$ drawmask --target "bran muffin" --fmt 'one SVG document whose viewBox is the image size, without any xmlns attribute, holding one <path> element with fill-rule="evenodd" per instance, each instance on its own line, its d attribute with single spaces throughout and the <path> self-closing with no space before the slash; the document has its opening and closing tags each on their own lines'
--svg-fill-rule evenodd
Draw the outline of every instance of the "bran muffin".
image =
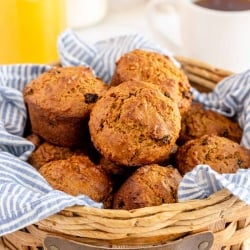
<svg viewBox="0 0 250 250">
<path fill-rule="evenodd" d="M 75 154 L 76 152 L 70 148 L 66 147 L 62 147 L 51 144 L 47 142 L 43 142 L 35 151 L 34 150 L 28 159 L 28 163 L 30 164 L 37 169 L 38 169 L 44 165 L 45 164 L 51 161 L 67 159 L 68 158 Z"/>
<path fill-rule="evenodd" d="M 246 168 L 250 167 L 250 150 L 243 147 L 237 143 L 227 138 L 214 135 L 205 135 L 196 139 L 190 140 L 183 145 L 179 147 L 175 156 L 176 162 L 176 166 L 182 175 L 192 170 L 196 165 L 201 164 L 205 164 L 209 165 L 212 169 L 221 174 L 226 173 L 234 173 L 240 168 Z"/>
<path fill-rule="evenodd" d="M 173 62 L 168 57 L 163 55 L 156 52 L 149 51 L 137 49 L 124 54 L 117 62 L 115 71 L 112 77 L 110 85 L 115 86 L 125 81 L 134 80 L 140 80 L 150 82 L 158 86 L 165 95 L 169 96 L 175 100 L 178 104 L 180 111 L 181 115 L 185 113 L 190 107 L 192 100 L 192 96 L 190 90 L 190 85 L 187 77 L 182 70 L 175 66 Z"/>
<path fill-rule="evenodd" d="M 145 207 L 154 206 L 160 205 L 164 203 L 173 203 L 177 202 L 177 192 L 178 186 L 182 178 L 178 170 L 170 166 L 165 167 L 155 164 L 150 165 L 146 165 L 139 168 L 125 181 L 118 191 L 114 194 L 113 207 L 115 209 L 125 209 L 127 210 Z"/>
<path fill-rule="evenodd" d="M 37 134 L 50 143 L 60 146 L 68 147 L 80 144 L 85 137 L 85 133 L 88 129 L 87 124 L 90 112 L 97 99 L 106 91 L 107 87 L 104 82 L 94 76 L 91 69 L 83 66 L 75 66 L 71 67 L 55 67 L 44 73 L 26 85 L 26 86 L 23 92 L 25 102 L 27 106 L 33 133 Z"/>
<path fill-rule="evenodd" d="M 167 159 L 172 152 L 179 134 L 181 118 L 177 105 L 172 99 L 165 96 L 155 85 L 145 82 L 135 80 L 121 83 L 119 86 L 112 87 L 104 94 L 102 98 L 98 100 L 90 115 L 89 126 L 92 141 L 97 150 L 107 159 L 119 165 L 130 166 L 137 166 L 159 162 Z"/>
<path fill-rule="evenodd" d="M 108 199 L 112 190 L 112 183 L 109 177 L 100 165 L 96 165 L 86 156 L 73 155 L 69 158 L 65 160 L 52 161 L 42 166 L 39 170 L 40 174 L 44 177 L 53 188 L 63 191 L 68 194 L 76 196 L 76 195 L 83 194 L 88 196 L 95 201 L 99 202 L 103 202 Z"/>
<path fill-rule="evenodd" d="M 181 130 L 180 135 L 178 141 L 179 144 L 183 144 L 187 141 L 193 139 L 198 138 L 204 135 L 216 135 L 228 138 L 238 143 L 240 143 L 242 135 L 242 130 L 237 122 L 230 119 L 214 111 L 210 110 L 204 109 L 202 105 L 198 103 L 191 104 L 190 110 L 182 117 Z"/>
</svg>

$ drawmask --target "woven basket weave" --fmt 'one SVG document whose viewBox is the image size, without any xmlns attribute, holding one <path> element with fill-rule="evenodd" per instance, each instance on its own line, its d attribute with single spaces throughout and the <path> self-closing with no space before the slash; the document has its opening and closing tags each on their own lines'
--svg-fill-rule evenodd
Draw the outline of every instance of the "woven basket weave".
<svg viewBox="0 0 250 250">
<path fill-rule="evenodd" d="M 250 207 L 231 194 L 226 190 L 222 190 L 213 194 L 208 199 L 190 201 L 172 204 L 165 204 L 158 206 L 142 208 L 128 211 L 124 210 L 101 209 L 78 206 L 71 207 L 64 209 L 61 213 L 53 215 L 46 219 L 17 232 L 6 235 L 0 239 L 0 249 L 30 250 L 41 249 L 61 250 L 94 249 L 174 249 L 190 249 L 194 250 L 217 249 L 223 250 L 232 249 L 250 249 Z M 219 81 L 233 73 L 195 60 L 176 56 L 182 67 L 189 79 L 192 86 L 203 92 L 210 92 Z"/>
</svg>

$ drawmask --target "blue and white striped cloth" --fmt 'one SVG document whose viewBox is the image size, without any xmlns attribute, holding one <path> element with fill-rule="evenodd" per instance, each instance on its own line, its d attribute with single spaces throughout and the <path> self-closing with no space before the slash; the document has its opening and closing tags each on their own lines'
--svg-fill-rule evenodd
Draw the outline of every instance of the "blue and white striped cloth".
<svg viewBox="0 0 250 250">
<path fill-rule="evenodd" d="M 68 206 L 79 205 L 102 207 L 102 204 L 94 202 L 84 195 L 73 197 L 57 190 L 53 190 L 39 173 L 31 166 L 25 162 L 30 154 L 34 149 L 34 145 L 22 137 L 27 117 L 26 109 L 23 100 L 21 91 L 28 82 L 47 70 L 51 67 L 44 65 L 2 65 L 0 69 L 0 236 L 12 232 L 43 219 L 58 212 Z M 146 49 L 166 53 L 162 48 L 139 35 L 127 35 L 91 44 L 84 42 L 71 30 L 67 30 L 59 36 L 58 45 L 62 65 L 89 65 L 99 77 L 108 83 L 115 68 L 115 61 L 124 53 L 136 48 Z M 208 107 L 215 109 L 227 116 L 236 116 L 244 132 L 241 144 L 250 148 L 250 70 L 242 73 L 228 78 L 221 82 L 213 93 L 206 95 L 193 90 L 195 99 L 203 103 Z M 237 174 L 227 175 L 219 175 L 208 166 L 198 166 L 184 177 L 179 190 L 180 201 L 197 198 L 203 198 L 222 188 L 226 188 L 250 205 L 250 170 L 240 170 Z"/>
</svg>

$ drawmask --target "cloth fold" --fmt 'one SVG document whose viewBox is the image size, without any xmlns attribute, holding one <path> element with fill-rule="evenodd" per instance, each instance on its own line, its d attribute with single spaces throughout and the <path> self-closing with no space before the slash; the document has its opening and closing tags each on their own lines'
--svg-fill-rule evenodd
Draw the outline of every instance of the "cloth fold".
<svg viewBox="0 0 250 250">
<path fill-rule="evenodd" d="M 4 65 L 0 66 L 0 236 L 7 234 L 34 223 L 60 211 L 66 207 L 74 205 L 81 205 L 97 207 L 102 207 L 102 203 L 96 203 L 88 197 L 83 195 L 73 197 L 57 190 L 53 190 L 42 176 L 31 166 L 25 162 L 34 149 L 34 145 L 22 137 L 27 119 L 27 112 L 22 96 L 22 91 L 25 85 L 40 74 L 52 67 L 47 65 Z M 58 49 L 62 65 L 85 65 L 91 67 L 96 75 L 108 83 L 115 69 L 115 62 L 122 54 L 137 48 L 160 52 L 171 56 L 170 52 L 141 36 L 136 34 L 120 36 L 90 44 L 81 39 L 71 30 L 65 30 L 58 38 Z M 195 101 L 201 102 L 205 107 L 213 109 L 229 117 L 235 117 L 244 131 L 241 144 L 250 149 L 250 70 L 227 78 L 217 85 L 214 91 L 209 94 L 202 94 L 192 88 Z M 207 197 L 212 193 L 223 188 L 226 188 L 250 205 L 250 170 L 239 170 L 236 174 L 220 175 L 206 165 L 198 165 L 192 171 L 185 175 L 179 189 L 179 200 L 184 201 L 188 199 L 201 199 Z"/>
<path fill-rule="evenodd" d="M 192 171 L 186 174 L 183 178 L 178 191 L 178 198 L 179 202 L 181 202 L 193 199 L 201 199 L 209 197 L 213 193 L 225 188 L 229 190 L 233 194 L 242 200 L 247 204 L 250 205 L 250 169 L 240 169 L 234 174 L 219 174 L 213 170 L 210 166 L 206 165 L 197 165 Z"/>
</svg>

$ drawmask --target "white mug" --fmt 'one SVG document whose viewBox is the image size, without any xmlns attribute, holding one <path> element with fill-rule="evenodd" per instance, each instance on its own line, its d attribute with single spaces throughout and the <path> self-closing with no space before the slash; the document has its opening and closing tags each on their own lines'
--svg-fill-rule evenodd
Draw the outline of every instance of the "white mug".
<svg viewBox="0 0 250 250">
<path fill-rule="evenodd" d="M 250 68 L 250 10 L 236 11 L 222 11 L 210 9 L 196 5 L 193 0 L 151 0 L 148 5 L 149 21 L 154 29 L 161 33 L 173 53 L 207 62 L 215 66 L 236 72 L 240 72 Z M 173 14 L 178 20 L 178 24 L 176 27 L 180 33 L 175 36 L 171 36 L 171 32 L 168 32 L 168 27 L 171 25 L 169 16 Z"/>
</svg>

